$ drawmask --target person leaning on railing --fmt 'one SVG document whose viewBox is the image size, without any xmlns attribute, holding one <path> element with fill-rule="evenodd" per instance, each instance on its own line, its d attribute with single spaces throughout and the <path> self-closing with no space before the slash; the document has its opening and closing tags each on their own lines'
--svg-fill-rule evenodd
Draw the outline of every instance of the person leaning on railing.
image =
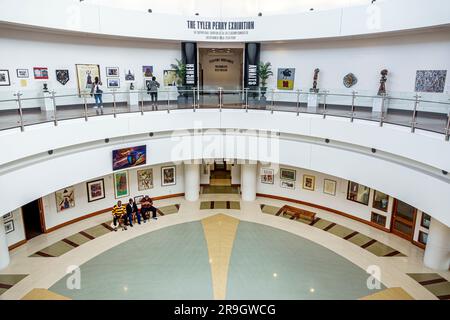
<svg viewBox="0 0 450 320">
<path fill-rule="evenodd" d="M 119 200 L 112 210 L 114 229 L 114 231 L 117 231 L 117 224 L 119 224 L 119 227 L 122 227 L 122 230 L 127 230 L 125 223 L 126 215 L 126 207 L 124 206 L 120 200 Z"/>
</svg>

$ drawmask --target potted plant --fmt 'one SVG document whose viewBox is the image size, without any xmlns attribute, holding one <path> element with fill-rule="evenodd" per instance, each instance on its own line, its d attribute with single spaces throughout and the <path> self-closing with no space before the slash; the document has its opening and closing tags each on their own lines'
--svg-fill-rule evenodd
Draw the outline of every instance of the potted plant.
<svg viewBox="0 0 450 320">
<path fill-rule="evenodd" d="M 273 76 L 273 71 L 272 73 L 271 67 L 272 67 L 270 62 L 260 62 L 258 70 L 258 75 L 260 79 L 260 88 L 262 96 L 267 92 L 267 81 L 270 76 Z"/>
<path fill-rule="evenodd" d="M 177 59 L 176 60 L 176 64 L 171 64 L 171 68 L 174 70 L 177 77 L 176 83 L 179 94 L 181 95 L 181 91 L 184 89 L 183 84 L 186 74 L 186 64 L 184 64 L 181 60 Z"/>
</svg>

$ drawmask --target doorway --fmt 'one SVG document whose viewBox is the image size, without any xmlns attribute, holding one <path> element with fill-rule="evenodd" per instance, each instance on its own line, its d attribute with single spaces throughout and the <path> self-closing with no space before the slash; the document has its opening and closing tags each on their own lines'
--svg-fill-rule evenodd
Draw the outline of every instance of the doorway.
<svg viewBox="0 0 450 320">
<path fill-rule="evenodd" d="M 22 213 L 23 219 L 26 238 L 28 240 L 33 238 L 45 232 L 44 214 L 43 210 L 42 199 L 37 199 L 23 206 L 22 207 Z"/>
<path fill-rule="evenodd" d="M 391 227 L 391 232 L 407 240 L 412 241 L 414 233 L 417 212 L 416 208 L 413 207 L 399 200 L 395 199 L 393 209 Z"/>
<path fill-rule="evenodd" d="M 231 170 L 232 164 L 228 164 L 223 160 L 215 160 L 211 166 L 209 184 L 205 186 L 201 189 L 203 194 L 239 194 L 239 187 L 235 185 L 232 185 L 232 175 Z"/>
</svg>

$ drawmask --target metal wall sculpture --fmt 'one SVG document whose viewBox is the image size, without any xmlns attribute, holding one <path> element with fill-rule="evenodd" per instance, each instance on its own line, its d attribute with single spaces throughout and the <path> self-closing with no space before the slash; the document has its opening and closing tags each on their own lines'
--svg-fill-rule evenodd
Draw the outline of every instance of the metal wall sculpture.
<svg viewBox="0 0 450 320">
<path fill-rule="evenodd" d="M 352 73 L 348 73 L 343 79 L 343 83 L 345 87 L 349 88 L 355 85 L 358 81 L 357 77 Z"/>
</svg>

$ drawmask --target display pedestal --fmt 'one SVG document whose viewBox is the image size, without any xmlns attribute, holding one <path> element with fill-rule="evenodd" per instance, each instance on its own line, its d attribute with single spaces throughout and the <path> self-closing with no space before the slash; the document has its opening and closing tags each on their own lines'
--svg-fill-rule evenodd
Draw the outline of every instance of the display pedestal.
<svg viewBox="0 0 450 320">
<path fill-rule="evenodd" d="M 386 100 L 383 107 L 383 98 L 381 97 L 377 97 L 373 99 L 372 113 L 375 115 L 380 115 L 386 112 L 387 110 Z"/>
<path fill-rule="evenodd" d="M 318 94 L 316 93 L 310 93 L 308 94 L 307 105 L 307 111 L 310 112 L 316 112 L 319 105 L 318 96 Z"/>
<path fill-rule="evenodd" d="M 46 112 L 52 112 L 54 111 L 54 107 L 52 99 L 52 94 L 49 92 L 43 92 L 43 96 L 44 100 L 42 104 L 41 105 L 41 111 Z"/>
<path fill-rule="evenodd" d="M 136 90 L 131 90 L 129 91 L 128 92 L 127 99 L 128 105 L 129 107 L 138 106 L 139 106 L 139 92 Z"/>
</svg>

